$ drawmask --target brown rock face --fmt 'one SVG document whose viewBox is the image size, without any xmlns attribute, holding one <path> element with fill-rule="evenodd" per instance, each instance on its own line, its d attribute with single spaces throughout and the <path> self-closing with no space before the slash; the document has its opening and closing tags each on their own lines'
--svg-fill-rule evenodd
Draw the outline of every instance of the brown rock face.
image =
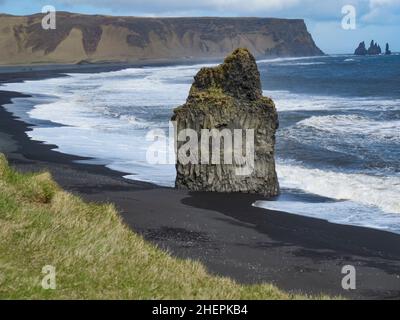
<svg viewBox="0 0 400 320">
<path fill-rule="evenodd" d="M 26 16 L 15 16 L 0 14 L 0 65 L 12 64 L 102 62 L 134 62 L 146 60 L 196 60 L 222 58 L 238 47 L 248 47 L 257 58 L 281 56 L 310 56 L 323 54 L 314 42 L 303 20 L 295 19 L 194 17 L 185 18 L 119 17 L 96 15 L 86 15 L 57 11 L 56 30 L 43 30 L 41 22 L 45 14 L 38 14 Z"/>
<path fill-rule="evenodd" d="M 177 143 L 178 157 L 176 187 L 197 191 L 235 192 L 258 193 L 270 197 L 279 194 L 279 186 L 275 169 L 274 153 L 275 141 L 275 133 L 278 127 L 278 118 L 274 103 L 270 98 L 263 97 L 259 72 L 254 58 L 247 49 L 238 49 L 225 59 L 224 63 L 214 68 L 202 68 L 196 76 L 185 105 L 175 109 L 172 119 L 176 124 L 178 134 L 186 129 L 192 129 L 198 136 L 196 143 L 200 146 L 193 158 L 200 161 L 196 163 L 184 163 L 179 159 L 180 149 L 187 147 L 188 140 L 179 138 Z M 239 132 L 242 139 L 242 145 L 236 145 L 236 138 L 235 133 Z M 216 163 L 211 160 L 216 150 L 221 162 Z M 246 161 L 236 161 L 238 154 L 245 157 Z M 213 132 L 210 137 L 204 138 L 204 132 Z M 233 161 L 229 163 L 229 154 L 233 155 Z M 203 142 L 209 142 L 208 146 L 204 147 Z M 253 143 L 252 151 L 247 147 Z M 209 163 L 205 163 L 203 159 L 209 159 Z M 251 170 L 240 171 L 245 167 Z"/>
</svg>

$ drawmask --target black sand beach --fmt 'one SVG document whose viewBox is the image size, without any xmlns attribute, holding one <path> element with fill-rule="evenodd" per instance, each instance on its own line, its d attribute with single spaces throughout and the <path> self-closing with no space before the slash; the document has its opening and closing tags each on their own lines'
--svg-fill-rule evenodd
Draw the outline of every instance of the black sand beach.
<svg viewBox="0 0 400 320">
<path fill-rule="evenodd" d="M 120 211 L 125 222 L 135 231 L 140 233 L 147 239 L 179 257 L 195 259 L 205 264 L 210 272 L 230 277 L 242 283 L 270 282 L 285 290 L 314 294 L 328 294 L 360 299 L 371 299 L 375 298 L 400 299 L 400 235 L 366 228 L 333 224 L 326 221 L 252 207 L 254 200 L 260 200 L 259 195 L 194 193 L 155 186 L 151 184 L 123 179 L 121 173 L 110 170 L 103 166 L 75 163 L 82 158 L 51 151 L 55 147 L 30 140 L 25 133 L 30 127 L 16 119 L 0 106 L 0 152 L 5 153 L 11 164 L 23 171 L 49 170 L 62 187 L 91 201 L 105 201 L 114 203 Z M 0 82 L 58 76 L 60 71 L 45 70 L 8 73 L 0 73 Z M 341 284 L 343 276 L 341 270 L 344 265 L 355 265 L 357 272 L 357 290 L 343 291 Z M 0 91 L 0 105 L 4 105 L 20 94 Z"/>
</svg>

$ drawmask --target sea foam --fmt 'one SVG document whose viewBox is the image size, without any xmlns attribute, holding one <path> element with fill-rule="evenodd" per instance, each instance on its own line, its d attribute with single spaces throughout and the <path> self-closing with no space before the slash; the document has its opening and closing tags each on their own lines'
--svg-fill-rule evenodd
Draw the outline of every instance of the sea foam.
<svg viewBox="0 0 400 320">
<path fill-rule="evenodd" d="M 282 185 L 286 188 L 298 189 L 322 196 L 338 200 L 350 200 L 368 206 L 376 207 L 388 213 L 400 213 L 400 176 L 394 176 L 390 177 L 351 173 L 344 173 L 339 171 L 335 171 L 316 169 L 311 169 L 299 164 L 289 161 L 278 161 L 277 169 L 279 178 Z"/>
</svg>

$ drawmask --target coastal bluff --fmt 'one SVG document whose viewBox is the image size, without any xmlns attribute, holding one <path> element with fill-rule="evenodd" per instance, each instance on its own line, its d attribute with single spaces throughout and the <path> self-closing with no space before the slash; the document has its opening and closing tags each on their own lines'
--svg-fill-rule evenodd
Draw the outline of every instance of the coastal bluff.
<svg viewBox="0 0 400 320">
<path fill-rule="evenodd" d="M 186 60 L 191 61 L 221 59 L 238 47 L 248 47 L 257 58 L 271 57 L 308 56 L 322 55 L 323 53 L 316 45 L 303 19 L 294 19 L 223 17 L 144 17 L 122 16 L 88 15 L 57 11 L 56 29 L 43 30 L 42 23 L 44 13 L 24 16 L 15 16 L 0 13 L 0 65 L 24 64 L 69 63 L 73 64 L 113 62 L 123 63 L 152 61 L 157 62 Z"/>
<path fill-rule="evenodd" d="M 172 119 L 176 124 L 178 135 L 182 130 L 193 129 L 199 138 L 205 131 L 230 132 L 237 130 L 242 133 L 248 130 L 253 132 L 253 166 L 249 173 L 244 175 L 238 174 L 238 162 L 226 163 L 223 157 L 225 156 L 227 139 L 220 139 L 221 143 L 220 153 L 222 161 L 218 164 L 190 163 L 182 163 L 178 160 L 176 167 L 177 174 L 175 184 L 177 188 L 196 191 L 233 192 L 254 193 L 268 197 L 279 195 L 279 185 L 275 167 L 275 134 L 278 127 L 278 115 L 273 101 L 269 98 L 263 97 L 259 71 L 254 57 L 248 50 L 239 48 L 226 58 L 223 64 L 212 68 L 202 68 L 195 77 L 185 104 L 175 109 Z M 177 140 L 176 145 L 178 152 L 186 142 Z M 239 152 L 244 155 L 248 144 L 240 146 Z M 202 158 L 204 149 L 200 149 L 197 159 Z M 246 144 L 251 140 L 246 135 Z M 200 138 L 197 144 L 201 144 Z M 210 150 L 206 150 L 208 155 Z"/>
</svg>

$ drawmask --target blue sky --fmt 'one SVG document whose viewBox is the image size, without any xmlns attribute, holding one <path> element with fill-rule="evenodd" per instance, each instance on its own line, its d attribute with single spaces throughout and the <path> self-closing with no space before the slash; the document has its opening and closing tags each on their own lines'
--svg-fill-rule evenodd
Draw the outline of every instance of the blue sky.
<svg viewBox="0 0 400 320">
<path fill-rule="evenodd" d="M 379 42 L 383 48 L 385 43 L 390 42 L 393 51 L 400 51 L 400 38 L 398 34 L 400 30 L 400 0 L 243 0 L 202 0 L 198 1 L 188 0 L 0 0 L 0 12 L 19 15 L 41 12 L 41 8 L 46 5 L 52 5 L 58 10 L 92 14 L 151 16 L 247 16 L 293 18 L 304 18 L 310 31 L 319 47 L 327 53 L 352 53 L 360 41 L 364 40 L 368 43 L 373 39 Z M 343 15 L 341 11 L 344 5 L 353 5 L 356 10 L 356 30 L 344 30 L 341 25 Z"/>
</svg>

